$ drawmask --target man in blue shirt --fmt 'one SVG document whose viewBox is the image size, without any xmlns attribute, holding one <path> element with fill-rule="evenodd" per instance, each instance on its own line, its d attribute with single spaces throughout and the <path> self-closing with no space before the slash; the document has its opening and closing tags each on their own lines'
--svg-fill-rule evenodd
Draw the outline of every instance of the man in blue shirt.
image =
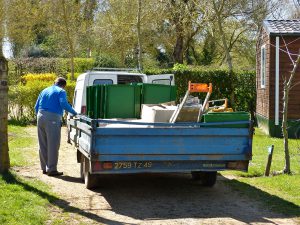
<svg viewBox="0 0 300 225">
<path fill-rule="evenodd" d="M 66 85 L 66 81 L 63 77 L 58 77 L 55 81 L 54 85 L 47 88 L 42 91 L 39 96 L 36 102 L 35 107 L 35 111 L 37 115 L 38 141 L 39 139 L 39 151 L 41 168 L 44 174 L 48 174 L 50 176 L 59 176 L 64 174 L 57 171 L 58 153 L 60 145 L 61 133 L 61 119 L 63 115 L 63 109 L 75 116 L 77 113 L 70 105 L 67 100 L 67 95 L 64 89 Z"/>
</svg>

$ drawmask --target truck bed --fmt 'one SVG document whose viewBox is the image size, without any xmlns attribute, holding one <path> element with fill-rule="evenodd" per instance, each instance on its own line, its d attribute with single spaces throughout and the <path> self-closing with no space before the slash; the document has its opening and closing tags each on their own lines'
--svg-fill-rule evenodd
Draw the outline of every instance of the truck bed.
<svg viewBox="0 0 300 225">
<path fill-rule="evenodd" d="M 167 123 L 147 123 L 110 120 L 95 120 L 83 116 L 78 119 L 70 119 L 68 123 L 70 139 L 74 142 L 78 150 L 78 161 L 80 162 L 82 154 L 88 160 L 91 174 L 108 174 L 158 172 L 180 172 L 203 171 L 217 171 L 230 169 L 247 171 L 249 162 L 252 156 L 252 140 L 253 130 L 252 121 L 221 122 L 219 123 L 177 123 L 173 124 Z M 247 125 L 242 128 L 222 128 L 222 126 L 238 125 L 237 124 Z"/>
</svg>

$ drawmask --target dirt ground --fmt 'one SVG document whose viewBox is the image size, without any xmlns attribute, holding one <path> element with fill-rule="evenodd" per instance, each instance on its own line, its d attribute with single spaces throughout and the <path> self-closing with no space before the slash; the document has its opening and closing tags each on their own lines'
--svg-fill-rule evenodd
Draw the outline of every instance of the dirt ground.
<svg viewBox="0 0 300 225">
<path fill-rule="evenodd" d="M 20 175 L 31 178 L 36 178 L 50 185 L 59 198 L 49 209 L 52 217 L 62 217 L 65 224 L 157 224 L 171 225 L 186 224 L 297 224 L 296 220 L 270 211 L 259 202 L 250 199 L 228 187 L 223 181 L 230 178 L 219 176 L 216 185 L 212 188 L 203 187 L 198 183 L 192 180 L 190 174 L 162 174 L 140 175 L 105 176 L 98 177 L 99 187 L 92 191 L 85 188 L 79 177 L 79 165 L 76 160 L 76 151 L 73 146 L 66 142 L 66 129 L 63 127 L 58 169 L 64 172 L 64 175 L 60 177 L 51 177 L 42 174 L 39 165 L 39 159 L 36 157 L 34 166 L 19 168 L 17 170 Z M 27 129 L 31 135 L 36 137 L 36 130 L 33 126 Z M 52 224 L 52 220 L 48 220 L 46 224 Z M 37 151 L 38 147 L 36 144 L 35 148 Z"/>
</svg>

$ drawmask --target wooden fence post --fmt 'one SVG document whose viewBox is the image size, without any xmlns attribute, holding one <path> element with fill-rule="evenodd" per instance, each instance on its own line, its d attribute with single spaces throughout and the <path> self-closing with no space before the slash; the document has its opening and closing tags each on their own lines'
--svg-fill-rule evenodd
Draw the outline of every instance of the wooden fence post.
<svg viewBox="0 0 300 225">
<path fill-rule="evenodd" d="M 273 145 L 269 147 L 268 148 L 268 159 L 264 175 L 267 176 L 269 176 L 271 166 L 272 158 L 274 147 L 274 145 Z"/>
</svg>

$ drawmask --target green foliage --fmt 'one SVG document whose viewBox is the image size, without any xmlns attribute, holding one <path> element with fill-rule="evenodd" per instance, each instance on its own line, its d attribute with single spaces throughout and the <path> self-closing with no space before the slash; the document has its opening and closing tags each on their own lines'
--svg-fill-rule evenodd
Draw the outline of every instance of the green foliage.
<svg viewBox="0 0 300 225">
<path fill-rule="evenodd" d="M 231 76 L 227 70 L 212 69 L 198 68 L 192 68 L 190 69 L 186 66 L 182 64 L 175 64 L 174 68 L 169 70 L 153 70 L 143 71 L 147 74 L 166 74 L 171 73 L 175 75 L 175 82 L 178 88 L 177 96 L 180 98 L 184 96 L 188 86 L 189 81 L 196 83 L 212 83 L 213 87 L 213 91 L 210 99 L 219 99 L 226 98 L 230 99 L 232 91 L 235 93 L 235 110 L 244 111 L 249 111 L 253 114 L 255 112 L 256 98 L 255 72 L 251 71 L 237 71 Z M 200 94 L 200 98 L 204 99 L 205 94 Z"/>
<path fill-rule="evenodd" d="M 67 75 L 70 71 L 70 59 L 66 58 L 20 58 L 9 61 L 9 84 L 15 84 L 19 82 L 24 74 L 33 73 L 54 73 L 58 76 L 67 77 Z M 76 73 L 81 73 L 91 69 L 94 65 L 95 60 L 92 58 L 75 58 L 74 61 L 75 65 L 74 68 Z"/>
<path fill-rule="evenodd" d="M 188 66 L 184 64 L 176 63 L 175 65 L 174 63 L 173 70 L 176 71 L 183 71 L 188 70 Z"/>
<path fill-rule="evenodd" d="M 26 84 L 20 83 L 10 86 L 9 93 L 9 100 L 8 98 L 9 105 L 9 109 L 10 119 L 17 121 L 33 121 L 35 117 L 35 113 L 34 108 L 38 96 L 43 89 L 52 85 L 54 80 L 49 81 L 49 80 L 43 78 L 43 74 L 32 76 L 28 76 L 31 80 L 27 80 Z M 68 101 L 71 103 L 73 99 L 74 91 L 76 83 L 75 81 L 67 81 L 67 85 L 65 89 L 67 93 Z M 47 79 L 49 74 L 44 74 Z"/>
<path fill-rule="evenodd" d="M 205 38 L 205 40 L 203 46 L 202 53 L 200 59 L 200 64 L 204 65 L 208 65 L 212 64 L 213 60 L 216 56 L 216 45 L 215 41 L 212 37 L 212 36 L 208 34 Z"/>
<path fill-rule="evenodd" d="M 9 103 L 11 116 L 17 119 L 21 119 L 25 117 L 29 120 L 33 120 L 35 116 L 34 107 L 39 94 L 42 90 L 51 85 L 53 85 L 53 81 L 51 82 L 45 82 L 37 80 L 32 81 L 28 82 L 24 85 L 20 83 L 17 85 L 11 86 L 9 92 Z M 14 111 L 17 110 L 17 112 Z"/>
<path fill-rule="evenodd" d="M 95 61 L 93 66 L 96 67 L 102 67 L 115 68 L 119 66 L 121 64 L 118 61 L 118 60 L 111 56 L 105 54 L 101 54 L 101 55 L 96 56 Z"/>
</svg>

